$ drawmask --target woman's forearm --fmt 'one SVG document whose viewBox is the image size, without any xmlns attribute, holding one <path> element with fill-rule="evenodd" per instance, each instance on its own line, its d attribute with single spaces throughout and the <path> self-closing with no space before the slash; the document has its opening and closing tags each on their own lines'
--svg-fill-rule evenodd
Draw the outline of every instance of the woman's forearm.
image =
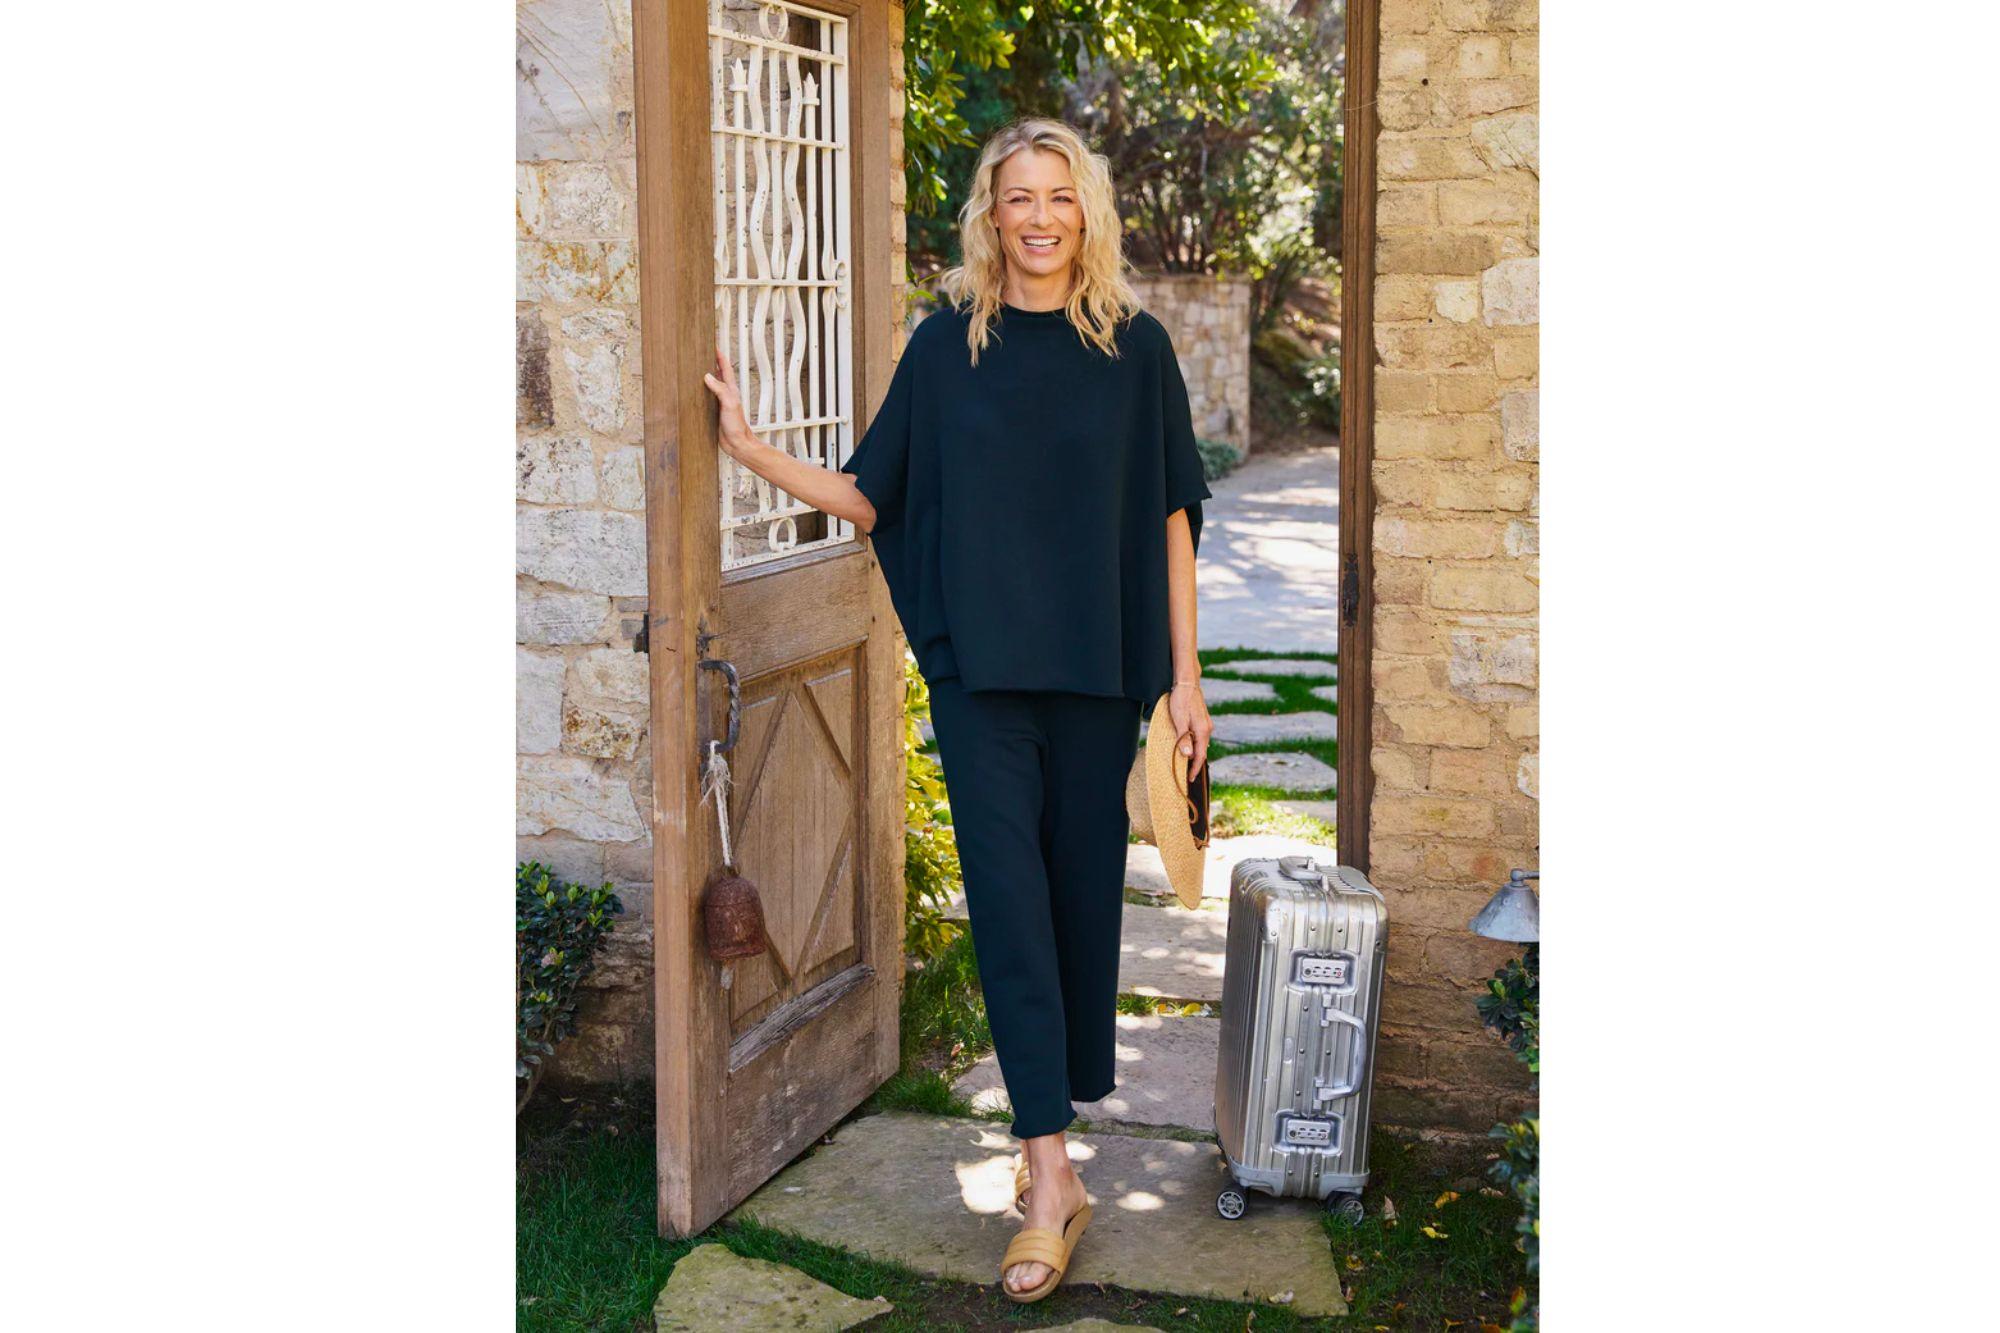
<svg viewBox="0 0 2000 1333">
<path fill-rule="evenodd" d="M 1199 680 L 1200 664 L 1197 654 L 1195 555 L 1186 509 L 1178 509 L 1168 516 L 1166 526 L 1168 562 L 1170 637 L 1174 681 Z"/>
<path fill-rule="evenodd" d="M 872 503 L 860 491 L 853 474 L 832 470 L 793 456 L 753 436 L 726 444 L 726 452 L 757 474 L 797 499 L 829 515 L 853 522 L 863 533 L 871 532 L 877 517 Z"/>
</svg>

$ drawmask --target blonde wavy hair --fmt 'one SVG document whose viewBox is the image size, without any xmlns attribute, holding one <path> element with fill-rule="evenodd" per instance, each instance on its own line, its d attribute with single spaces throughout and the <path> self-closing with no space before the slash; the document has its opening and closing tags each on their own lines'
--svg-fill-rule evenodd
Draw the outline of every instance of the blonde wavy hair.
<svg viewBox="0 0 2000 1333">
<path fill-rule="evenodd" d="M 1078 254 L 1072 264 L 1073 281 L 1064 314 L 1085 340 L 1116 358 L 1115 329 L 1141 310 L 1141 303 L 1125 275 L 1130 268 L 1122 244 L 1122 232 L 1107 157 L 1091 150 L 1074 127 L 1058 119 L 1031 117 L 1011 122 L 995 132 L 984 144 L 968 198 L 959 214 L 962 263 L 939 274 L 938 285 L 951 304 L 965 310 L 969 317 L 968 344 L 974 366 L 1002 304 L 1004 257 L 993 216 L 997 197 L 996 182 L 1000 164 L 1022 150 L 1039 149 L 1060 154 L 1067 159 L 1084 217 Z"/>
</svg>

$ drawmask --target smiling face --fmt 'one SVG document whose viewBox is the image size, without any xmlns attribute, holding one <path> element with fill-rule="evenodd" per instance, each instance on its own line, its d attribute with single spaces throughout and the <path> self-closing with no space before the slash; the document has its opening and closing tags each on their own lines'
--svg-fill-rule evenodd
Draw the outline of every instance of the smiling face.
<svg viewBox="0 0 2000 1333">
<path fill-rule="evenodd" d="M 1066 158 L 1055 152 L 1031 148 L 1013 154 L 997 167 L 994 218 L 1009 275 L 1030 292 L 1059 295 L 1069 289 L 1069 266 L 1076 260 L 1084 225 L 1083 208 Z"/>
</svg>

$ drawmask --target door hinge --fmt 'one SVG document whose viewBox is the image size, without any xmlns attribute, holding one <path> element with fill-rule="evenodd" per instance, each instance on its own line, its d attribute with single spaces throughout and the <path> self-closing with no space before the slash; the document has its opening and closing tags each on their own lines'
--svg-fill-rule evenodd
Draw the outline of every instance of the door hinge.
<svg viewBox="0 0 2000 1333">
<path fill-rule="evenodd" d="M 1351 625 L 1355 624 L 1360 602 L 1360 579 L 1358 554 L 1350 552 L 1343 556 L 1340 599 L 1340 611 L 1342 624 Z"/>
</svg>

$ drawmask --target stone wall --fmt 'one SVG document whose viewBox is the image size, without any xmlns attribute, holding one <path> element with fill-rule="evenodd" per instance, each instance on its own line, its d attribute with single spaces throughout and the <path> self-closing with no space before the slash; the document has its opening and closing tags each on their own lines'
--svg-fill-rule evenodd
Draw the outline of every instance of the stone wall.
<svg viewBox="0 0 2000 1333">
<path fill-rule="evenodd" d="M 569 880 L 618 886 L 627 910 L 579 1035 L 559 1048 L 558 1070 L 602 1081 L 651 1078 L 648 658 L 633 648 L 646 607 L 646 580 L 632 48 L 629 0 L 526 0 L 516 8 L 521 36 L 517 52 L 517 857 L 546 863 Z"/>
<path fill-rule="evenodd" d="M 1189 395 L 1195 432 L 1199 437 L 1229 441 L 1246 457 L 1250 450 L 1250 362 L 1249 325 L 1251 286 L 1246 279 L 1173 274 L 1133 274 L 1131 280 L 1145 309 L 1159 319 L 1172 338 Z"/>
<path fill-rule="evenodd" d="M 527 0 L 518 9 L 522 38 L 517 57 L 517 587 L 517 857 L 549 865 L 569 880 L 617 886 L 626 909 L 580 1006 L 577 1034 L 561 1045 L 547 1078 L 554 1083 L 649 1082 L 653 1079 L 650 788 L 647 656 L 633 649 L 646 612 L 646 583 L 632 47 L 629 0 Z M 907 299 L 904 205 L 902 7 L 890 5 L 892 262 L 898 307 Z"/>
<path fill-rule="evenodd" d="M 1376 321 L 1374 717 L 1371 876 L 1389 897 L 1393 926 L 1378 1083 L 1378 1116 L 1401 1125 L 1481 1130 L 1528 1103 L 1526 1072 L 1479 1024 L 1472 1002 L 1485 977 L 1518 948 L 1473 937 L 1465 926 L 1512 867 L 1538 867 L 1538 17 L 1536 0 L 1386 0 L 1382 7 Z"/>
</svg>

